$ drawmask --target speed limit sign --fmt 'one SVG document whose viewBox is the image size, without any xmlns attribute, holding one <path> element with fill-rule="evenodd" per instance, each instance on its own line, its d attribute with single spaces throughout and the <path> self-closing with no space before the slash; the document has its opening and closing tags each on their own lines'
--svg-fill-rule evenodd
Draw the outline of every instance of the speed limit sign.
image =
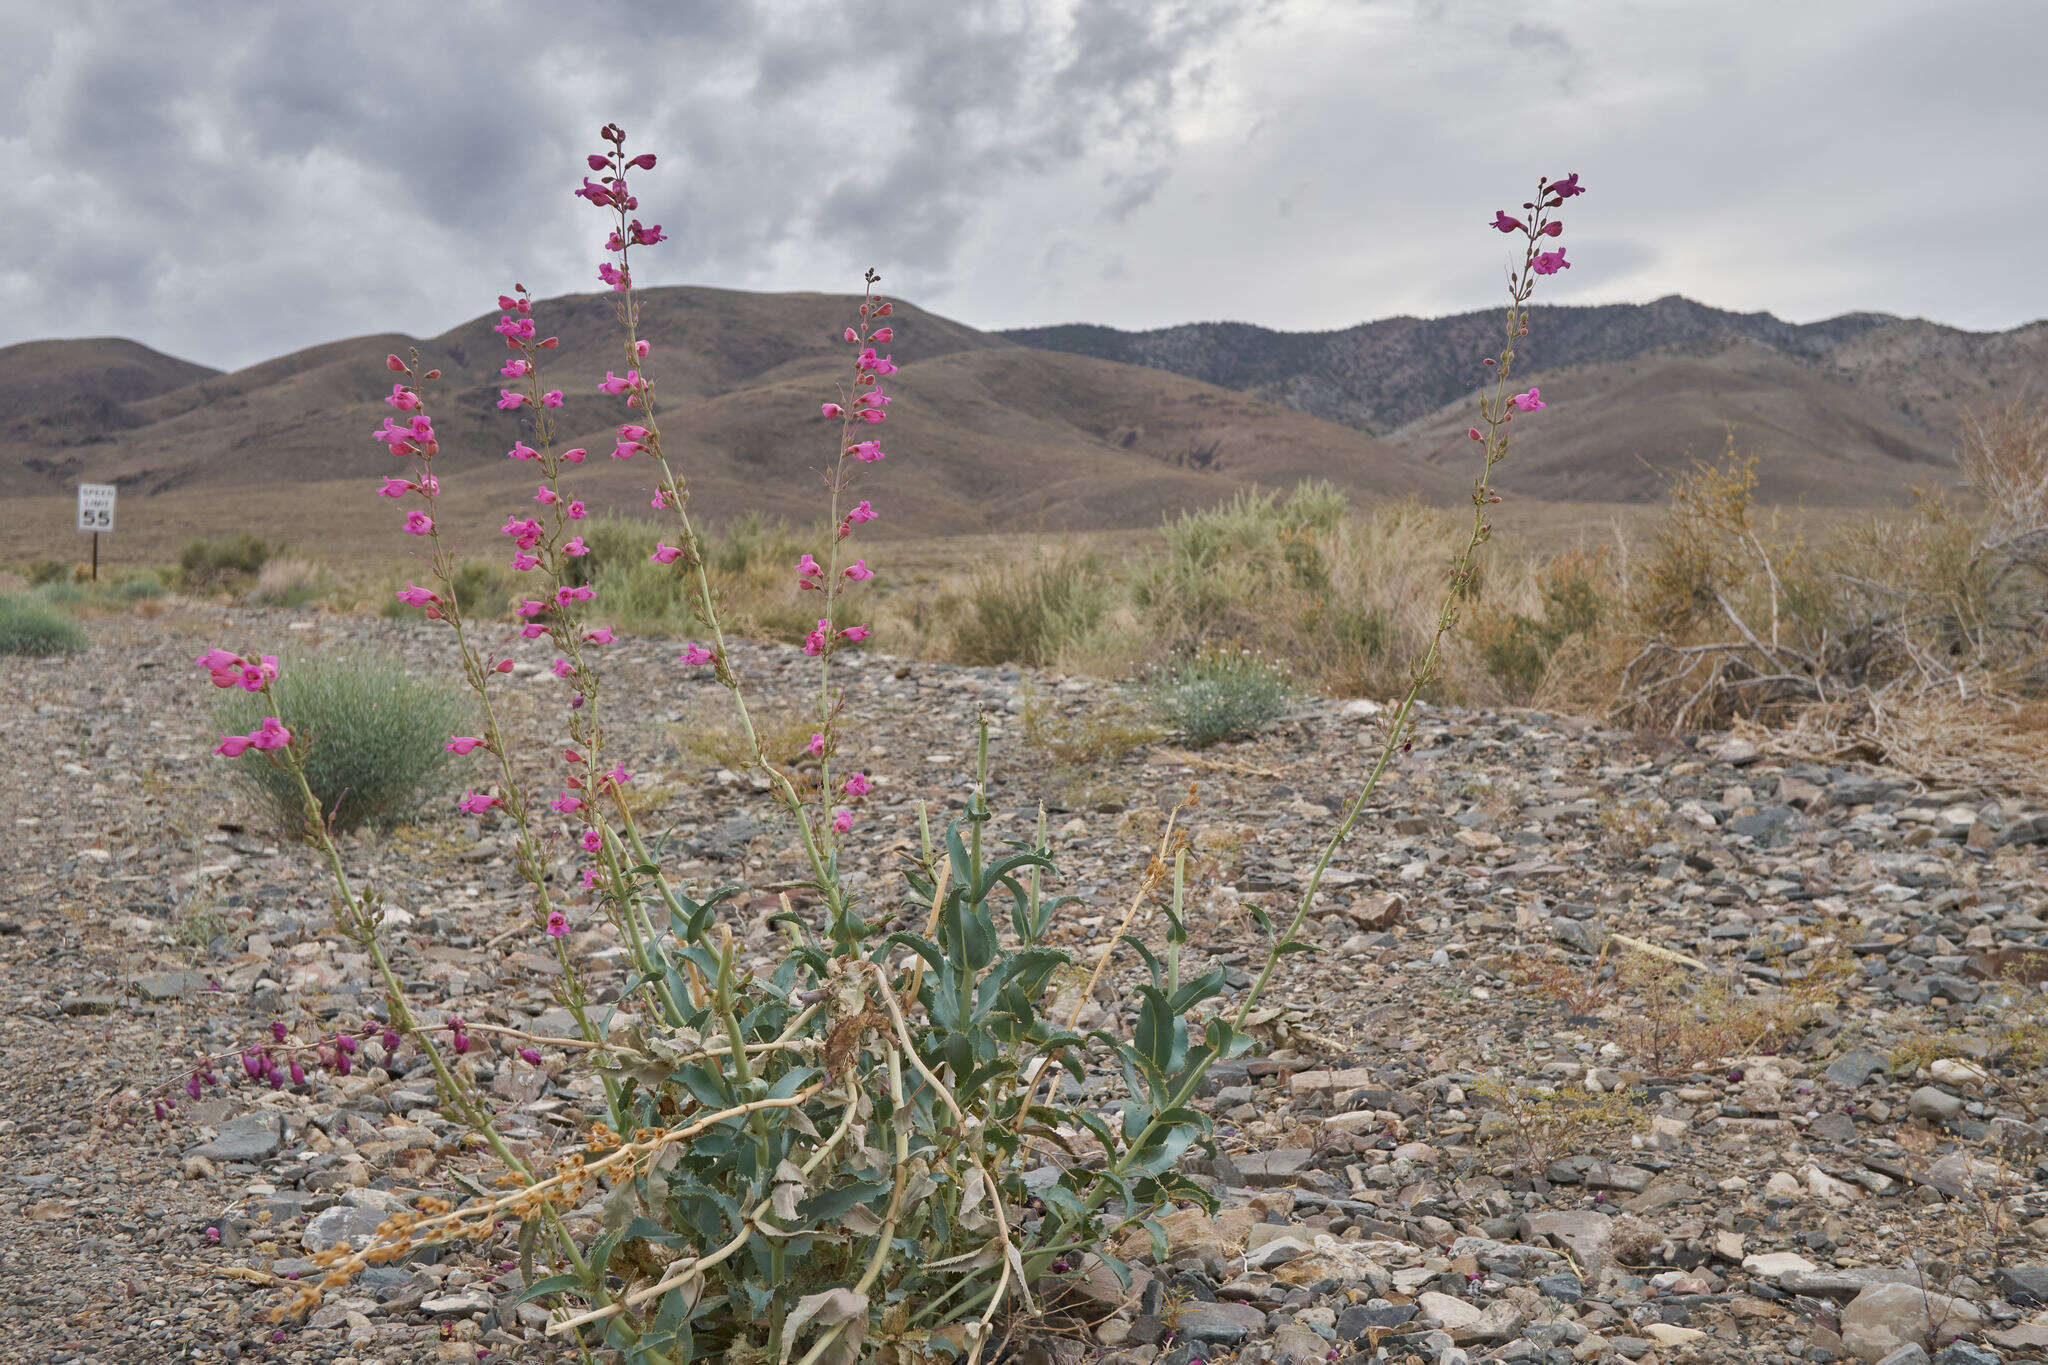
<svg viewBox="0 0 2048 1365">
<path fill-rule="evenodd" d="M 110 532 L 114 527 L 117 486 L 108 484 L 80 484 L 78 488 L 78 530 L 82 532 Z"/>
</svg>

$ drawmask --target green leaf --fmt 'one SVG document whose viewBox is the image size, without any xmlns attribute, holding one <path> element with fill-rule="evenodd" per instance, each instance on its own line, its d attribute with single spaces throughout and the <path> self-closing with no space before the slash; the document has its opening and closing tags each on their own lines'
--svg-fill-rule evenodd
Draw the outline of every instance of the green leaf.
<svg viewBox="0 0 2048 1365">
<path fill-rule="evenodd" d="M 822 1072 L 817 1068 L 805 1065 L 793 1066 L 777 1079 L 770 1088 L 768 1098 L 776 1099 L 787 1098 L 795 1094 Z"/>
<path fill-rule="evenodd" d="M 1225 986 L 1226 968 L 1217 966 L 1181 986 L 1168 1002 L 1168 1010 L 1175 1015 L 1183 1015 L 1194 1005 L 1220 994 Z"/>
<path fill-rule="evenodd" d="M 520 1295 L 518 1301 L 522 1303 L 555 1294 L 584 1291 L 585 1286 L 581 1278 L 573 1274 L 559 1274 L 544 1278 L 529 1285 Z"/>
<path fill-rule="evenodd" d="M 1165 966 L 1146 945 L 1136 938 L 1129 935 L 1122 935 L 1119 941 L 1128 944 L 1138 952 L 1146 963 L 1154 985 L 1160 985 L 1166 980 L 1167 974 Z"/>
<path fill-rule="evenodd" d="M 856 1182 L 820 1192 L 800 1202 L 797 1208 L 797 1216 L 802 1223 L 814 1225 L 838 1218 L 856 1205 L 869 1202 L 889 1192 L 894 1182 Z"/>
</svg>

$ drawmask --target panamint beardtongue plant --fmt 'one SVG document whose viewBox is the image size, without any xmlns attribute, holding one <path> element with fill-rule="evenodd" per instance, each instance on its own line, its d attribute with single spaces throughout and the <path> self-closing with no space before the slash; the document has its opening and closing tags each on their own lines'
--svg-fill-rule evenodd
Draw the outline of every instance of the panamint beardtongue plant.
<svg viewBox="0 0 2048 1365">
<path fill-rule="evenodd" d="M 885 464 L 895 332 L 874 271 L 837 342 L 850 348 L 844 379 L 817 407 L 834 447 L 820 472 L 827 511 L 819 541 L 790 566 L 791 595 L 816 604 L 800 651 L 816 682 L 810 739 L 795 759 L 764 748 L 713 588 L 686 480 L 665 449 L 635 256 L 666 236 L 641 220 L 633 183 L 658 164 L 608 124 L 577 194 L 608 217 L 600 266 L 621 332 L 621 353 L 596 389 L 622 405 L 603 443 L 563 449 L 557 429 L 565 398 L 542 373 L 554 350 L 522 285 L 497 299 L 506 357 L 489 386 L 518 427 L 506 456 L 532 468 L 535 492 L 498 528 L 525 583 L 510 635 L 547 655 L 568 688 L 557 735 L 517 768 L 497 697 L 517 644 L 465 615 L 441 518 L 430 390 L 440 372 L 390 355 L 392 414 L 373 435 L 404 465 L 375 491 L 399 504 L 422 566 L 396 597 L 444 626 L 476 706 L 474 723 L 444 743 L 478 768 L 459 811 L 509 829 L 528 894 L 525 931 L 555 956 L 574 1039 L 416 1013 L 384 946 L 375 889 L 354 882 L 303 776 L 310 743 L 281 713 L 217 751 L 291 773 L 305 801 L 305 830 L 332 877 L 337 924 L 362 945 L 384 989 L 381 1020 L 300 1042 L 280 1020 L 267 1041 L 179 1072 L 188 1097 L 227 1074 L 279 1089 L 367 1064 L 429 1072 L 476 1156 L 503 1169 L 495 1195 L 474 1181 L 462 1206 L 423 1196 L 363 1248 L 320 1252 L 325 1273 L 276 1311 L 304 1314 L 363 1268 L 445 1241 L 516 1242 L 528 1298 L 549 1307 L 549 1335 L 618 1350 L 635 1365 L 719 1357 L 736 1365 L 842 1365 L 864 1356 L 974 1362 L 1086 1272 L 1127 1276 L 1119 1234 L 1141 1228 L 1162 1251 L 1161 1209 L 1211 1197 L 1180 1171 L 1184 1155 L 1211 1140 L 1211 1120 L 1190 1104 L 1212 1063 L 1250 1050 L 1253 1013 L 1300 937 L 1325 875 L 1406 740 L 1417 698 L 1434 678 L 1499 498 L 1490 484 L 1515 419 L 1547 408 L 1537 388 L 1515 393 L 1509 379 L 1537 280 L 1569 268 L 1554 211 L 1581 192 L 1577 176 L 1539 181 L 1536 196 L 1492 225 L 1524 240 L 1474 437 L 1485 451 L 1431 641 L 1284 924 L 1255 911 L 1271 945 L 1246 991 L 1186 949 L 1186 847 L 1176 806 L 1154 848 L 1138 850 L 1134 890 L 1105 943 L 1078 956 L 1041 815 L 1031 837 L 999 841 L 991 827 L 988 726 L 981 726 L 963 810 L 942 829 L 921 804 L 900 889 L 850 874 L 864 806 L 883 780 L 838 763 L 848 725 L 833 660 L 871 634 L 856 605 L 875 571 L 847 542 L 878 515 L 858 485 Z M 754 770 L 789 819 L 806 871 L 764 940 L 743 945 L 724 906 L 739 889 L 677 885 L 641 824 L 651 809 L 606 727 L 604 581 L 583 571 L 586 505 L 565 482 L 594 449 L 647 470 L 651 509 L 665 520 L 651 560 L 669 571 L 701 627 L 680 651 L 677 670 L 705 670 L 729 695 Z M 480 1037 L 510 1065 L 544 1066 L 602 1111 L 573 1148 L 545 1156 L 511 1149 L 476 1078 Z M 1077 1028 L 1096 986 L 1126 948 L 1140 970 L 1130 1035 Z M 278 660 L 215 649 L 197 661 L 215 684 L 272 696 Z M 627 970 L 602 1008 L 585 985 L 585 953 L 617 943 Z M 1060 1078 L 1122 1082 L 1115 1100 Z M 569 1217 L 601 1192 L 600 1217 Z M 1132 929 L 1164 921 L 1150 944 Z"/>
</svg>

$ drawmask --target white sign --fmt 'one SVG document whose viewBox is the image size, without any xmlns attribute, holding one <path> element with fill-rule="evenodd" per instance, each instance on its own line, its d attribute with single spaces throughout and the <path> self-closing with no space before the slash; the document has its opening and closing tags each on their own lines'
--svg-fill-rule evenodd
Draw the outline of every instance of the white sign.
<svg viewBox="0 0 2048 1365">
<path fill-rule="evenodd" d="M 114 526 L 116 486 L 108 484 L 80 484 L 78 488 L 78 530 L 82 532 L 111 532 Z"/>
</svg>

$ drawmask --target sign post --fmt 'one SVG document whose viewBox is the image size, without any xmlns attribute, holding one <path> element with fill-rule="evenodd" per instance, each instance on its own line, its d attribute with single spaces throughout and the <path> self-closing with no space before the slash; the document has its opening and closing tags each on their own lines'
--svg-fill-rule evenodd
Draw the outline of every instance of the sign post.
<svg viewBox="0 0 2048 1365">
<path fill-rule="evenodd" d="M 92 533 L 91 574 L 93 581 L 97 581 L 98 546 L 100 531 L 113 531 L 117 488 L 110 484 L 80 484 L 78 488 L 78 530 Z"/>
</svg>

